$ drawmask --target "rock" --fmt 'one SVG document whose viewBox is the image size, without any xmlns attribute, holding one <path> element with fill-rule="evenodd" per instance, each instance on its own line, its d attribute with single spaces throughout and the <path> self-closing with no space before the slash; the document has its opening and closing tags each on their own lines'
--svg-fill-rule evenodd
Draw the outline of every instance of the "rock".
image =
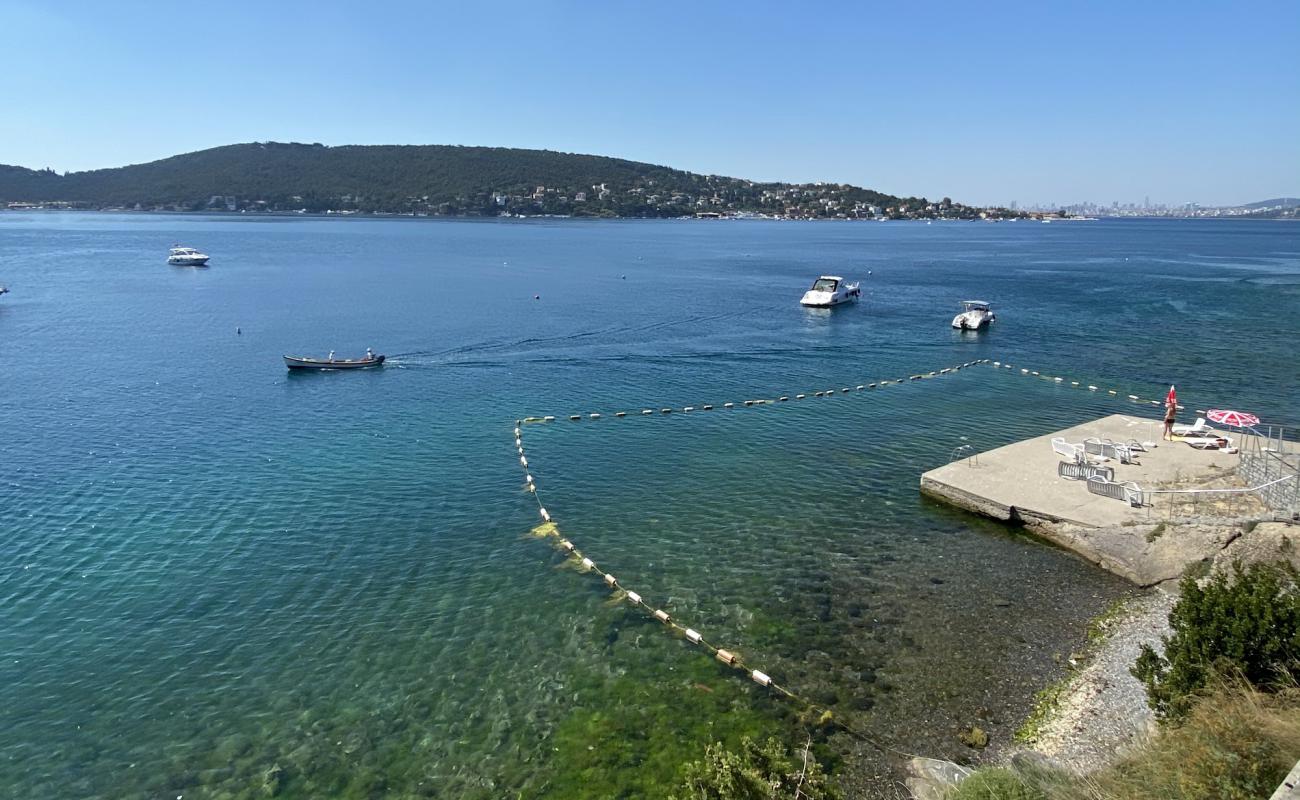
<svg viewBox="0 0 1300 800">
<path fill-rule="evenodd" d="M 982 749 L 988 746 L 989 741 L 987 733 L 978 726 L 973 726 L 958 734 L 958 739 L 966 746 L 976 749 Z"/>
<path fill-rule="evenodd" d="M 1021 773 L 1040 772 L 1058 772 L 1064 768 L 1057 762 L 1043 754 L 1036 751 L 1029 750 L 1017 752 L 1011 756 L 1010 762 L 1013 768 Z"/>
<path fill-rule="evenodd" d="M 971 774 L 973 770 L 945 760 L 920 757 L 913 757 L 908 764 L 909 777 L 904 783 L 915 800 L 942 800 L 956 786 Z"/>
<path fill-rule="evenodd" d="M 1179 579 L 1189 566 L 1213 557 L 1241 535 L 1242 529 L 1238 520 L 1175 522 L 1109 527 L 1092 527 L 1068 524 L 1035 527 L 1034 532 L 1061 546 L 1080 554 L 1105 569 L 1144 587 Z M 1152 537 L 1159 527 L 1161 535 Z"/>
<path fill-rule="evenodd" d="M 264 771 L 263 778 L 262 787 L 265 794 L 272 797 L 277 796 L 283 788 L 284 778 L 284 772 L 278 763 Z"/>
<path fill-rule="evenodd" d="M 1233 541 L 1214 558 L 1213 567 L 1229 570 L 1234 560 L 1240 560 L 1244 565 L 1283 560 L 1300 569 L 1300 525 L 1284 522 L 1264 522 L 1254 526 Z"/>
</svg>

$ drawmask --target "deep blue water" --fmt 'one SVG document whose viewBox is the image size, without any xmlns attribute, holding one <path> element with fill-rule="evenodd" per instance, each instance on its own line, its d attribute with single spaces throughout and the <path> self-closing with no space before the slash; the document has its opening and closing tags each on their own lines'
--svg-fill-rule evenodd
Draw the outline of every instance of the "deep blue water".
<svg viewBox="0 0 1300 800">
<path fill-rule="evenodd" d="M 1113 411 L 1152 412 L 1110 397 L 984 367 L 880 390 L 759 408 L 614 419 L 609 413 L 810 393 L 991 358 L 1152 398 L 1173 382 L 1190 408 L 1237 407 L 1286 422 L 1300 399 L 1300 228 L 1280 222 L 1120 221 L 1057 223 L 498 222 L 0 213 L 0 335 L 0 795 L 19 797 L 453 796 L 653 796 L 708 739 L 801 730 L 808 720 L 631 610 L 529 533 L 538 515 L 524 488 L 511 433 L 515 418 L 555 413 L 561 420 L 525 429 L 531 468 L 564 532 L 621 580 L 748 661 L 901 749 L 957 756 L 956 729 L 977 722 L 1005 741 L 1033 695 L 1081 640 L 1083 622 L 1128 588 L 1071 556 L 920 499 L 916 479 L 965 442 L 984 449 Z M 382 372 L 286 375 L 281 353 L 358 354 L 369 345 L 391 357 Z M 863 303 L 831 312 L 800 309 L 796 299 L 820 272 L 864 279 Z M 821 752 L 847 776 L 887 771 L 889 764 L 844 735 L 830 735 Z M 991 300 L 1000 318 L 985 334 L 959 334 L 947 327 L 959 299 Z M 165 249 L 179 241 L 213 254 L 210 270 L 168 267 Z M 568 413 L 604 413 L 602 420 L 570 423 Z"/>
</svg>

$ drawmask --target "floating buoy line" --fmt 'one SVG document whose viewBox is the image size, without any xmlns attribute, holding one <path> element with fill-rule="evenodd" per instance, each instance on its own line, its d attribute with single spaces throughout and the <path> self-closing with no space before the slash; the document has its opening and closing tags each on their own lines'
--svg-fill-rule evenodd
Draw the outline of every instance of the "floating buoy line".
<svg viewBox="0 0 1300 800">
<path fill-rule="evenodd" d="M 832 724 L 882 751 L 908 757 L 915 755 L 884 744 L 857 727 L 834 717 L 829 708 L 811 701 L 774 679 L 771 674 L 746 664 L 738 651 L 714 644 L 697 631 L 646 600 L 644 595 L 623 584 L 615 575 L 603 569 L 562 532 L 560 526 L 543 502 L 537 482 L 531 472 L 523 440 L 523 429 L 527 424 L 553 423 L 562 417 L 574 422 L 633 417 L 662 417 L 680 413 L 710 412 L 718 409 L 733 410 L 776 405 L 813 398 L 825 398 L 881 389 L 892 385 L 943 377 L 973 366 L 986 365 L 1015 374 L 1047 380 L 1056 385 L 1064 385 L 1143 405 L 1162 405 L 1162 401 L 1101 387 L 1096 384 L 1045 374 L 998 360 L 978 359 L 938 370 L 915 374 L 901 378 L 760 399 L 676 407 L 670 406 L 649 407 L 637 411 L 593 412 L 527 417 L 515 420 L 513 429 L 514 443 L 525 480 L 525 488 L 535 501 L 542 522 L 530 530 L 534 536 L 547 539 L 583 572 L 600 578 L 607 587 L 616 592 L 616 599 L 628 602 L 662 625 L 666 631 L 704 649 L 717 661 L 744 674 L 755 684 L 822 714 L 820 724 Z"/>
<path fill-rule="evenodd" d="M 718 409 L 729 410 L 773 405 L 812 398 L 826 398 L 860 392 L 869 392 L 893 385 L 935 378 L 953 374 L 965 368 L 990 363 L 990 359 L 980 359 L 933 371 L 913 374 L 905 378 L 887 379 L 874 382 L 805 392 L 796 394 L 748 400 L 675 407 L 671 406 L 648 407 L 637 410 L 621 410 L 612 412 L 588 412 L 526 417 L 516 421 L 520 424 L 552 423 L 562 418 L 576 423 L 584 420 L 595 421 L 611 417 L 618 419 L 639 416 L 661 416 L 679 413 L 707 412 Z"/>
<path fill-rule="evenodd" d="M 996 369 L 1010 370 L 1012 374 L 1049 381 L 1055 384 L 1096 393 L 1106 397 L 1126 400 L 1135 404 L 1147 406 L 1164 406 L 1164 400 L 1149 398 L 1125 392 L 1120 389 L 1107 388 L 1095 384 L 1060 376 L 1055 376 L 996 360 L 982 361 Z M 1185 405 L 1176 405 L 1177 410 L 1185 410 Z M 1194 413 L 1205 414 L 1204 410 L 1196 409 Z"/>
<path fill-rule="evenodd" d="M 884 752 L 910 757 L 914 755 L 882 743 L 861 729 L 835 717 L 829 708 L 811 701 L 774 679 L 769 673 L 747 664 L 738 651 L 715 644 L 694 628 L 688 627 L 665 610 L 648 602 L 642 594 L 625 585 L 613 574 L 604 570 L 561 531 L 560 526 L 543 502 L 537 482 L 531 472 L 523 440 L 523 428 L 525 424 L 555 422 L 558 416 L 517 418 L 513 429 L 514 443 L 525 481 L 525 488 L 535 501 L 542 522 L 530 530 L 534 536 L 547 539 L 583 572 L 600 578 L 607 587 L 617 593 L 616 598 L 628 602 L 662 625 L 666 630 L 707 651 L 715 660 L 744 674 L 754 683 L 820 714 L 819 724 L 832 725 Z M 964 368 L 987 363 L 984 359 L 894 380 L 888 380 L 833 389 L 820 390 L 793 395 L 795 401 L 809 397 L 828 397 L 882 388 L 889 385 L 923 380 L 953 374 Z M 680 407 L 680 412 L 711 411 L 719 407 L 726 410 L 749 408 L 789 402 L 793 396 L 786 395 L 775 398 Z M 644 408 L 638 416 L 661 416 L 674 414 L 677 407 Z M 600 411 L 566 415 L 571 421 L 604 419 Z M 629 412 L 619 411 L 612 414 L 615 419 L 626 418 Z"/>
</svg>

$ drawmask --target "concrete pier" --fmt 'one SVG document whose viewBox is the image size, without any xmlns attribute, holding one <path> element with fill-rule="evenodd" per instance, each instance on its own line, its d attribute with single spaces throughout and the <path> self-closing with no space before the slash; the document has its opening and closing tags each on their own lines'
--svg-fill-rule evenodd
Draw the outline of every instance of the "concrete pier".
<svg viewBox="0 0 1300 800">
<path fill-rule="evenodd" d="M 1183 496 L 1157 495 L 1154 507 L 1135 508 L 1125 501 L 1090 493 L 1085 481 L 1058 478 L 1057 465 L 1064 458 L 1052 450 L 1051 439 L 1058 436 L 1073 444 L 1089 438 L 1106 438 L 1119 442 L 1135 440 L 1156 445 L 1138 456 L 1136 464 L 1105 463 L 1114 468 L 1116 481 L 1134 481 L 1143 489 L 1242 487 L 1235 473 L 1239 455 L 1213 450 L 1198 450 L 1180 441 L 1162 442 L 1160 420 L 1117 414 L 1012 444 L 930 470 L 922 475 L 919 489 L 927 495 L 972 512 L 1028 527 L 1035 533 L 1143 586 L 1177 577 L 1188 564 L 1212 557 L 1241 534 L 1233 520 L 1265 510 L 1255 497 L 1236 495 L 1231 508 L 1222 500 L 1203 500 L 1194 510 Z M 1163 536 L 1167 520 L 1177 517 L 1178 535 Z M 1239 437 L 1234 431 L 1224 431 L 1236 444 Z M 1176 501 L 1185 505 L 1171 510 Z"/>
<path fill-rule="evenodd" d="M 1157 420 L 1117 414 L 978 454 L 976 459 L 956 461 L 922 474 L 921 491 L 972 511 L 1006 521 L 1064 523 L 1100 527 L 1144 521 L 1153 516 L 1147 509 L 1135 509 L 1125 502 L 1089 493 L 1084 481 L 1065 480 L 1057 476 L 1057 464 L 1064 458 L 1052 449 L 1051 440 L 1058 436 L 1070 443 L 1080 443 L 1089 438 L 1108 438 L 1122 443 L 1131 439 L 1156 445 L 1151 451 L 1138 454 L 1137 464 L 1125 465 L 1112 460 L 1105 463 L 1115 469 L 1115 481 L 1134 481 L 1144 489 L 1194 486 L 1225 475 L 1237 466 L 1237 455 L 1211 450 L 1197 450 L 1182 442 L 1161 442 L 1162 423 Z M 1235 442 L 1236 434 L 1225 431 Z"/>
</svg>

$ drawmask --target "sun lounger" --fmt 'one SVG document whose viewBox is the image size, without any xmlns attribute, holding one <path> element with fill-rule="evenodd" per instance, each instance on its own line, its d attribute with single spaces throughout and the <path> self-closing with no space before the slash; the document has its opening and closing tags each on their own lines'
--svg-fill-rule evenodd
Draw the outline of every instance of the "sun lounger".
<svg viewBox="0 0 1300 800">
<path fill-rule="evenodd" d="M 1067 443 L 1063 437 L 1054 437 L 1051 441 L 1054 452 L 1080 464 L 1105 462 L 1109 457 L 1096 453 L 1089 453 L 1084 444 Z"/>
<path fill-rule="evenodd" d="M 1184 437 L 1183 441 L 1193 448 L 1201 450 L 1220 450 L 1226 452 L 1233 453 L 1237 452 L 1230 438 L 1219 435 L 1209 435 L 1211 436 L 1189 437 Z"/>
<path fill-rule="evenodd" d="M 1125 501 L 1131 506 L 1139 508 L 1143 506 L 1143 493 L 1138 484 L 1130 481 L 1124 482 L 1117 482 L 1100 477 L 1092 477 L 1087 480 L 1088 492 Z"/>
<path fill-rule="evenodd" d="M 1067 443 L 1063 437 L 1054 437 L 1051 441 L 1054 452 L 1067 458 L 1076 463 L 1085 463 L 1083 447 L 1080 445 Z"/>
<path fill-rule="evenodd" d="M 1125 445 L 1117 444 L 1108 440 L 1103 440 L 1096 438 L 1084 439 L 1083 446 L 1086 454 L 1101 456 L 1108 459 L 1114 459 L 1123 464 L 1130 464 L 1135 463 L 1133 452 Z"/>
<path fill-rule="evenodd" d="M 1085 480 L 1096 477 L 1102 478 L 1108 481 L 1114 481 L 1114 471 L 1113 467 L 1062 461 L 1058 465 L 1058 476 L 1068 480 Z"/>
<path fill-rule="evenodd" d="M 1172 426 L 1171 431 L 1174 436 L 1185 436 L 1210 431 L 1205 418 L 1197 418 L 1193 425 L 1182 425 L 1176 424 Z"/>
</svg>

